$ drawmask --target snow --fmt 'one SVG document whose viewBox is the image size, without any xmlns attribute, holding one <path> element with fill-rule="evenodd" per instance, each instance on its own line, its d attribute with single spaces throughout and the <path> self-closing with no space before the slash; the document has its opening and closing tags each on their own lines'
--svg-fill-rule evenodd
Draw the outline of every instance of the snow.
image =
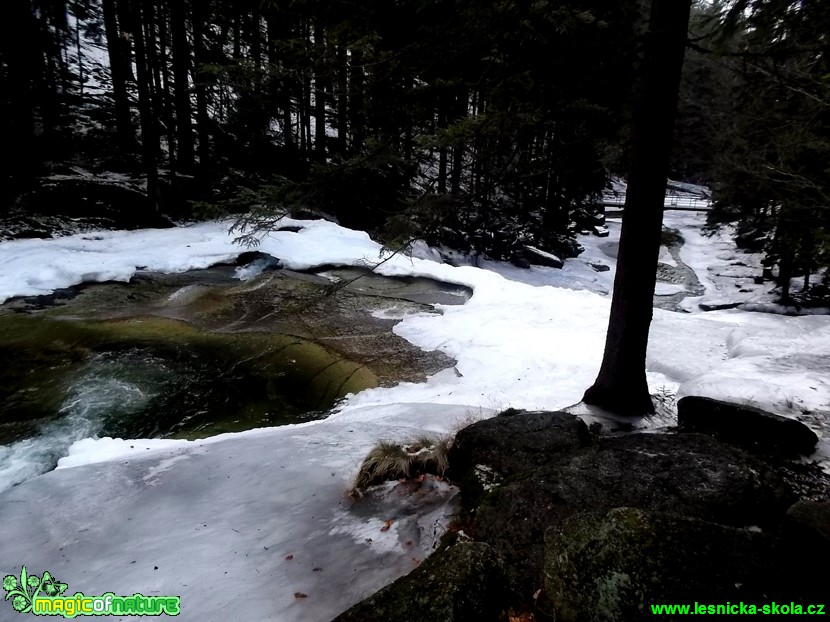
<svg viewBox="0 0 830 622">
<path fill-rule="evenodd" d="M 605 338 L 620 221 L 609 220 L 610 238 L 582 237 L 585 253 L 562 268 L 518 268 L 481 259 L 478 267 L 445 265 L 423 244 L 412 257 L 384 255 L 368 235 L 324 221 L 285 221 L 303 229 L 266 235 L 259 249 L 294 271 L 327 265 L 374 266 L 386 276 L 423 276 L 469 287 L 475 292 L 465 305 L 438 305 L 439 313 L 386 312 L 401 319 L 394 332 L 423 349 L 442 351 L 457 361 L 455 367 L 435 374 L 424 383 L 372 389 L 348 397 L 327 420 L 223 435 L 200 441 L 83 439 L 68 448 L 57 469 L 0 493 L 0 520 L 6 529 L 0 547 L 5 573 L 24 563 L 34 572 L 48 571 L 83 593 L 182 595 L 182 620 L 327 620 L 412 568 L 429 553 L 452 508 L 453 488 L 433 483 L 413 492 L 390 486 L 370 503 L 355 503 L 345 495 L 364 455 L 378 439 L 405 439 L 420 432 L 449 433 L 503 408 L 558 409 L 577 403 L 598 370 Z M 721 298 L 734 277 L 721 277 L 709 267 L 734 263 L 728 232 L 710 239 L 699 233 L 705 217 L 699 213 L 668 212 L 665 225 L 679 230 L 686 241 L 679 257 L 696 272 L 706 292 L 680 313 L 655 309 L 648 358 L 648 379 L 653 392 L 706 395 L 746 401 L 803 420 L 825 438 L 817 456 L 830 463 L 827 443 L 830 388 L 830 316 L 789 317 L 736 310 L 703 313 L 699 301 Z M 128 280 L 139 270 L 184 271 L 233 260 L 243 249 L 234 245 L 228 222 L 208 222 L 175 229 L 102 233 L 0 243 L 0 298 L 40 294 L 86 281 Z M 731 283 L 729 294 L 750 301 L 760 298 L 756 290 L 742 293 Z M 660 295 L 679 292 L 678 285 L 660 284 Z M 611 268 L 598 273 L 597 263 Z M 651 427 L 668 423 L 656 418 Z"/>
</svg>

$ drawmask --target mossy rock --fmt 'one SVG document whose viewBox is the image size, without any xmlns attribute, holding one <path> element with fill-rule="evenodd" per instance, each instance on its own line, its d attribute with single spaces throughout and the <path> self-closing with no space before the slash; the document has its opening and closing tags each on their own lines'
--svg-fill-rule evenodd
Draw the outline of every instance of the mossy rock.
<svg viewBox="0 0 830 622">
<path fill-rule="evenodd" d="M 489 545 L 475 541 L 457 544 L 431 555 L 418 568 L 336 617 L 333 622 L 495 622 L 503 619 L 503 613 L 512 599 L 507 586 L 507 580 L 502 560 Z"/>
<path fill-rule="evenodd" d="M 775 584 L 773 539 L 765 534 L 667 513 L 652 512 L 631 508 L 617 508 L 607 512 L 595 512 L 573 517 L 562 526 L 550 529 L 546 532 L 544 579 L 547 597 L 555 608 L 557 621 L 624 622 L 643 619 L 651 615 L 650 604 L 687 603 L 764 602 L 768 587 Z"/>
</svg>

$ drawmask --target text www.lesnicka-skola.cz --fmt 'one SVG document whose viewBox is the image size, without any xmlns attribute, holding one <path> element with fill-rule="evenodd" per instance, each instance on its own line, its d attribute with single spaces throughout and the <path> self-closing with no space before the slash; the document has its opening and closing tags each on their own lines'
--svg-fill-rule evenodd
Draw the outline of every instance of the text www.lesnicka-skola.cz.
<svg viewBox="0 0 830 622">
<path fill-rule="evenodd" d="M 708 604 L 696 602 L 689 604 L 650 604 L 651 614 L 658 615 L 826 615 L 824 604 L 777 603 L 773 601 L 760 605 L 740 602 L 735 604 L 730 602 L 715 604 Z"/>
</svg>

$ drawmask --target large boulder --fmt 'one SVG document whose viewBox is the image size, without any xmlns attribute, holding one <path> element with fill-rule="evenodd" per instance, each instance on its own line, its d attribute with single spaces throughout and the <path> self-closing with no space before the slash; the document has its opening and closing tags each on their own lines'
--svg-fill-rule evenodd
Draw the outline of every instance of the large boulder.
<svg viewBox="0 0 830 622">
<path fill-rule="evenodd" d="M 578 513 L 626 506 L 661 512 L 672 512 L 736 527 L 775 524 L 795 499 L 790 489 L 768 465 L 747 453 L 702 434 L 633 434 L 601 440 L 596 446 L 552 456 L 552 460 L 521 479 L 514 478 L 486 494 L 474 512 L 476 537 L 493 545 L 518 572 L 518 578 L 529 586 L 538 580 L 542 563 L 541 541 L 546 528 L 558 525 Z"/>
<path fill-rule="evenodd" d="M 508 410 L 495 417 L 477 422 L 459 431 L 452 446 L 449 458 L 451 479 L 461 479 L 479 464 L 491 468 L 504 477 L 528 472 L 550 461 L 557 455 L 591 444 L 591 435 L 586 425 L 580 418 L 567 413 L 542 411 L 534 412 Z"/>
<path fill-rule="evenodd" d="M 416 569 L 338 616 L 333 622 L 480 622 L 498 622 L 511 599 L 503 563 L 492 547 L 480 542 L 467 542 L 458 544 L 431 555 Z"/>
<path fill-rule="evenodd" d="M 830 502 L 799 500 L 788 509 L 781 530 L 781 548 L 782 588 L 789 592 L 817 602 L 826 602 L 830 580 L 830 568 L 826 562 L 830 554 Z"/>
<path fill-rule="evenodd" d="M 574 517 L 561 526 L 549 529 L 545 537 L 544 580 L 547 596 L 555 608 L 557 621 L 620 622 L 651 618 L 651 604 L 693 603 L 762 602 L 773 573 L 773 539 L 765 533 L 730 527 L 669 513 L 652 512 L 631 508 L 617 508 L 607 512 L 593 512 Z"/>
<path fill-rule="evenodd" d="M 677 404 L 678 416 L 678 423 L 682 431 L 700 432 L 714 436 L 721 440 L 744 448 L 755 453 L 783 456 L 808 455 L 814 451 L 818 438 L 815 433 L 799 421 L 771 413 L 749 406 L 725 402 L 706 397 L 688 396 L 680 399 Z"/>
<path fill-rule="evenodd" d="M 564 265 L 564 261 L 554 254 L 530 245 L 523 245 L 521 249 L 522 255 L 525 260 L 531 264 L 551 267 L 561 269 Z"/>
</svg>

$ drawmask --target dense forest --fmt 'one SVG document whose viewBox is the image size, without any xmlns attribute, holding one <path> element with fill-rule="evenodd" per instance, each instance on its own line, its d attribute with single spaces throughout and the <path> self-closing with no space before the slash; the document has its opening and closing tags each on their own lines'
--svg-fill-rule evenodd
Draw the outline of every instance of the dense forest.
<svg viewBox="0 0 830 622">
<path fill-rule="evenodd" d="M 626 177 L 630 163 L 632 100 L 648 34 L 648 2 L 606 2 L 412 0 L 408 2 L 282 0 L 9 0 L 0 46 L 0 87 L 7 167 L 2 173 L 2 211 L 14 215 L 48 211 L 88 217 L 101 205 L 121 215 L 121 226 L 156 224 L 208 214 L 247 214 L 251 224 L 265 226 L 281 211 L 330 216 L 345 225 L 372 231 L 394 246 L 416 238 L 509 260 L 519 244 L 533 244 L 566 257 L 579 252 L 571 234 L 602 222 L 598 199 L 613 175 Z M 690 27 L 670 177 L 710 185 L 714 191 L 713 222 L 737 221 L 743 244 L 768 253 L 769 275 L 786 285 L 792 277 L 808 279 L 830 263 L 830 134 L 830 5 L 813 0 L 738 1 L 695 4 Z"/>
</svg>

